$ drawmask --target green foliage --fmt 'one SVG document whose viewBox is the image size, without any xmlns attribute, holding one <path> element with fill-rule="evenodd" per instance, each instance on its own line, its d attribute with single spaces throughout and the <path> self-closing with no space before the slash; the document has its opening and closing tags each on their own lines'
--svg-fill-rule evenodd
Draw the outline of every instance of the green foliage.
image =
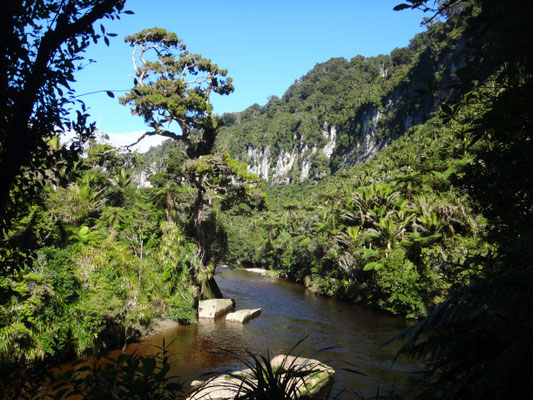
<svg viewBox="0 0 533 400">
<path fill-rule="evenodd" d="M 263 355 L 255 354 L 245 349 L 247 357 L 242 356 L 231 351 L 222 350 L 222 354 L 228 354 L 239 361 L 246 369 L 241 372 L 227 372 L 225 376 L 227 381 L 223 387 L 236 393 L 234 399 L 242 399 L 251 398 L 260 400 L 306 398 L 310 395 L 320 393 L 328 398 L 331 387 L 326 387 L 333 373 L 333 369 L 326 369 L 324 365 L 316 365 L 316 360 L 302 356 L 303 352 L 300 348 L 305 338 L 304 336 L 294 345 L 282 359 L 279 366 L 273 366 L 270 354 Z M 313 357 L 326 349 L 316 351 Z M 197 390 L 201 391 L 205 387 L 201 387 Z M 209 386 L 209 380 L 206 385 Z"/>
<path fill-rule="evenodd" d="M 223 70 L 200 56 L 189 53 L 176 35 L 156 27 L 125 38 L 147 56 L 136 69 L 136 86 L 122 99 L 151 126 L 153 133 L 176 139 L 144 157 L 121 155 L 108 146 L 92 143 L 85 158 L 76 158 L 79 148 L 63 149 L 49 131 L 31 146 L 34 159 L 15 171 L 7 187 L 9 209 L 2 209 L 3 232 L 0 260 L 5 272 L 0 278 L 0 355 L 5 366 L 104 347 L 119 346 L 149 331 L 154 319 L 164 317 L 183 323 L 194 323 L 198 298 L 216 295 L 212 282 L 216 265 L 221 262 L 261 266 L 302 283 L 318 293 L 370 305 L 412 318 L 428 317 L 401 335 L 407 339 L 403 352 L 426 358 L 429 369 L 425 380 L 430 395 L 453 398 L 527 397 L 523 368 L 531 351 L 530 240 L 532 236 L 531 140 L 532 66 L 529 40 L 531 31 L 525 2 L 471 1 L 438 1 L 435 10 L 423 1 L 409 1 L 396 8 L 424 8 L 437 14 L 427 20 L 428 31 L 415 37 L 407 48 L 373 58 L 334 59 L 319 65 L 291 86 L 282 98 L 272 97 L 266 106 L 253 105 L 243 112 L 223 116 L 226 127 L 212 113 L 209 97 L 211 91 L 227 94 L 233 90 Z M 133 355 L 117 363 L 128 372 L 116 375 L 116 366 L 85 380 L 75 373 L 67 378 L 82 396 L 124 395 L 124 384 L 138 392 L 162 383 L 168 367 Z M 275 154 L 306 146 L 312 176 L 324 179 L 286 186 L 262 185 L 238 159 L 245 159 L 251 143 Z M 341 168 L 352 148 L 371 133 L 385 148 L 364 164 Z M 259 393 L 286 378 L 265 364 L 265 358 L 251 356 Z M 145 167 L 154 168 L 151 188 L 139 189 L 133 186 L 134 172 Z M 337 126 L 337 145 L 330 159 L 320 149 L 327 140 L 321 132 Z M 49 126 L 23 117 L 17 126 L 7 117 L 6 127 L 21 126 L 25 131 Z M 11 131 L 2 128 L 0 155 L 7 160 Z M 100 16 L 111 15 L 121 10 L 120 2 L 102 2 L 113 8 Z M 298 180 L 302 165 L 296 163 L 291 171 L 293 183 Z M 43 21 L 50 17 L 55 1 L 41 10 Z M 407 130 L 406 115 L 424 122 Z M 182 135 L 161 128 L 178 123 Z M 220 128 L 217 154 L 210 154 Z M 29 182 L 42 182 L 34 193 Z M 147 55 L 161 45 L 157 58 Z M 387 113 L 379 123 L 372 115 Z M 85 49 L 83 41 L 72 50 Z M 97 37 L 89 30 L 84 37 Z M 142 379 L 155 376 L 149 384 Z"/>
<path fill-rule="evenodd" d="M 462 83 L 474 88 L 459 103 L 443 108 L 438 123 L 454 130 L 460 142 L 467 144 L 464 151 L 472 154 L 470 161 L 461 165 L 452 182 L 463 189 L 476 209 L 485 214 L 488 228 L 486 237 L 493 250 L 483 258 L 459 257 L 460 270 L 477 269 L 482 271 L 450 292 L 443 302 L 418 324 L 396 336 L 406 341 L 401 353 L 417 356 L 424 360 L 428 367 L 420 386 L 420 398 L 430 397 L 451 399 L 529 398 L 532 392 L 524 365 L 533 348 L 530 323 L 532 305 L 531 288 L 532 188 L 530 179 L 532 131 L 531 118 L 533 59 L 528 37 L 532 33 L 529 20 L 524 13 L 532 7 L 526 2 L 503 3 L 498 1 L 447 1 L 439 3 L 436 12 L 457 13 L 458 19 L 466 24 L 471 44 L 469 51 L 472 63 L 462 71 Z M 488 80 L 478 80 L 478 71 L 482 66 L 495 74 Z M 410 1 L 412 7 L 427 7 L 425 1 Z M 471 14 L 471 8 L 478 8 L 479 13 Z"/>
<path fill-rule="evenodd" d="M 86 399 L 175 399 L 182 391 L 183 385 L 176 380 L 177 377 L 168 375 L 171 367 L 167 347 L 164 341 L 162 347 L 157 347 L 160 351 L 153 356 L 141 356 L 135 353 L 131 354 L 120 353 L 116 356 L 109 356 L 104 353 L 93 357 L 75 361 L 65 373 L 44 364 L 21 371 L 3 371 L 1 386 L 7 398 L 32 399 L 36 398 L 57 399 L 81 398 Z"/>
<path fill-rule="evenodd" d="M 184 143 L 187 154 L 190 158 L 210 154 L 220 122 L 212 113 L 210 98 L 211 92 L 223 95 L 233 93 L 232 78 L 225 78 L 227 71 L 220 68 L 209 59 L 204 58 L 197 54 L 191 54 L 175 33 L 159 28 L 150 28 L 126 37 L 124 40 L 135 48 L 133 52 L 135 76 L 134 81 L 135 87 L 120 99 L 120 103 L 131 105 L 132 113 L 143 117 L 145 123 L 154 130 L 143 135 L 162 135 Z M 163 129 L 164 125 L 170 125 L 175 122 L 182 132 L 176 133 Z M 195 130 L 200 131 L 200 138 L 195 138 Z M 155 62 L 150 59 L 151 54 L 155 55 Z"/>
<path fill-rule="evenodd" d="M 181 324 L 186 325 L 193 324 L 197 322 L 196 311 L 193 306 L 194 301 L 193 296 L 192 290 L 189 290 L 186 298 L 182 293 L 176 294 L 169 299 L 169 306 L 172 308 L 165 314 L 168 318 Z"/>
<path fill-rule="evenodd" d="M 473 160 L 470 144 L 471 136 L 463 125 L 442 126 L 441 120 L 445 115 L 413 129 L 364 164 L 342 170 L 335 176 L 315 183 L 266 188 L 271 210 L 265 215 L 250 211 L 249 216 L 232 215 L 226 221 L 230 260 L 275 269 L 298 281 L 306 281 L 312 290 L 328 295 L 375 305 L 385 310 L 411 317 L 421 317 L 436 306 L 452 286 L 468 282 L 480 272 L 479 261 L 465 268 L 459 266 L 470 260 L 480 260 L 489 253 L 492 247 L 486 236 L 486 219 L 474 211 L 467 197 L 454 189 L 453 181 Z M 472 103 L 458 114 L 466 118 L 479 107 L 479 103 Z M 252 225 L 253 234 L 244 228 Z"/>
<path fill-rule="evenodd" d="M 164 205 L 158 206 L 157 191 L 134 189 L 125 168 L 134 167 L 130 157 L 111 152 L 104 146 L 94 145 L 87 151 L 87 157 L 80 161 L 80 175 L 64 187 L 48 187 L 43 196 L 42 206 L 34 205 L 32 217 L 18 223 L 26 229 L 31 229 L 35 246 L 41 247 L 35 254 L 33 263 L 22 268 L 18 273 L 5 274 L 1 279 L 0 304 L 3 312 L 0 321 L 0 351 L 3 362 L 32 362 L 57 356 L 80 354 L 94 348 L 120 346 L 149 332 L 155 319 L 170 316 L 174 319 L 189 323 L 195 321 L 194 300 L 190 287 L 190 268 L 195 265 L 195 245 L 186 241 L 179 226 L 170 227 L 164 221 Z"/>
<path fill-rule="evenodd" d="M 244 165 L 232 159 L 225 153 L 215 156 L 211 154 L 222 120 L 214 115 L 210 99 L 211 93 L 228 94 L 234 91 L 230 78 L 225 78 L 227 71 L 221 69 L 210 60 L 189 52 L 177 35 L 159 28 L 151 28 L 126 37 L 125 41 L 133 45 L 134 88 L 120 99 L 121 103 L 131 105 L 132 113 L 143 117 L 152 130 L 141 136 L 159 135 L 171 138 L 176 142 L 175 151 L 169 153 L 167 169 L 156 174 L 151 180 L 158 188 L 158 197 L 166 202 L 166 219 L 169 224 L 179 223 L 186 237 L 198 247 L 186 273 L 166 273 L 167 276 L 181 275 L 193 287 L 192 300 L 195 309 L 201 296 L 222 296 L 213 279 L 214 266 L 225 252 L 226 244 L 225 233 L 217 221 L 217 215 L 220 210 L 226 210 L 241 202 L 262 207 L 263 196 L 256 186 L 255 178 L 247 172 Z M 193 321 L 187 304 L 189 300 L 184 297 L 185 303 L 175 302 L 176 309 L 169 314 L 175 318 Z M 178 133 L 163 128 L 173 129 L 176 125 L 180 128 Z M 186 207 L 177 206 L 178 200 L 182 201 Z"/>
<path fill-rule="evenodd" d="M 84 63 L 82 55 L 91 42 L 102 38 L 109 45 L 109 37 L 114 35 L 102 29 L 101 34 L 94 31 L 93 24 L 98 20 L 119 18 L 124 6 L 124 0 L 108 0 L 72 3 L 69 7 L 64 7 L 63 1 L 14 1 L 2 4 L 0 12 L 4 18 L 5 36 L 1 46 L 4 61 L 0 64 L 0 70 L 3 77 L 0 87 L 2 102 L 0 106 L 0 200 L 0 233 L 8 242 L 0 248 L 1 270 L 5 271 L 20 269 L 30 264 L 28 257 L 35 248 L 29 240 L 19 240 L 21 235 L 19 221 L 32 215 L 32 205 L 42 199 L 41 194 L 47 183 L 65 183 L 69 173 L 75 169 L 82 144 L 92 135 L 96 125 L 87 123 L 88 115 L 82 103 L 77 111 L 77 118 L 72 121 L 69 115 L 75 103 L 79 102 L 69 84 L 75 80 L 74 76 Z M 76 141 L 70 146 L 60 146 L 58 135 L 64 130 L 71 130 L 76 133 Z"/>
<path fill-rule="evenodd" d="M 0 351 L 4 362 L 11 361 L 23 356 L 28 360 L 53 355 L 57 349 L 67 350 L 70 345 L 70 334 L 75 322 L 69 318 L 69 305 L 79 299 L 80 283 L 74 273 L 74 266 L 68 251 L 62 250 L 44 249 L 39 255 L 32 269 L 27 269 L 14 276 L 3 278 L 2 289 L 3 309 L 0 332 Z"/>
<path fill-rule="evenodd" d="M 408 47 L 394 50 L 391 54 L 368 58 L 357 56 L 349 60 L 335 58 L 317 65 L 307 74 L 296 81 L 281 98 L 272 97 L 265 106 L 254 105 L 239 113 L 224 115 L 225 123 L 217 137 L 217 150 L 228 152 L 232 157 L 249 162 L 256 168 L 261 167 L 262 174 L 268 173 L 268 179 L 273 182 L 280 179 L 276 165 L 281 157 L 296 154 L 296 159 L 290 172 L 281 177 L 293 183 L 302 180 L 301 171 L 305 168 L 310 179 L 321 179 L 330 171 L 335 172 L 347 164 L 354 164 L 365 160 L 378 150 L 404 134 L 410 127 L 428 120 L 443 101 L 443 92 L 449 102 L 455 101 L 464 90 L 458 83 L 457 75 L 454 66 L 465 64 L 463 38 L 464 26 L 460 24 L 436 22 L 425 31 L 412 39 Z M 327 143 L 333 147 L 331 151 L 325 148 Z M 265 157 L 269 163 L 265 172 Z"/>
</svg>

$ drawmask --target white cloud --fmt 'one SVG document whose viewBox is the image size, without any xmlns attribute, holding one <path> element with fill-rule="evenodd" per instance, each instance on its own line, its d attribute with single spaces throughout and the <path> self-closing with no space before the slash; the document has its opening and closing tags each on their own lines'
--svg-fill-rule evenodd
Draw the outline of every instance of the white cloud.
<svg viewBox="0 0 533 400">
<path fill-rule="evenodd" d="M 109 137 L 108 143 L 115 147 L 125 146 L 134 143 L 141 135 L 145 133 L 143 130 L 138 132 L 118 133 L 106 133 Z M 163 141 L 168 139 L 158 135 L 145 137 L 140 143 L 130 149 L 133 151 L 137 151 L 140 153 L 144 153 L 150 149 L 150 147 L 154 147 L 160 145 Z"/>
<path fill-rule="evenodd" d="M 111 145 L 114 147 L 120 147 L 129 145 L 135 142 L 145 132 L 143 131 L 120 133 L 107 133 L 96 131 L 96 139 L 98 143 L 106 143 Z M 150 147 L 154 147 L 160 145 L 166 138 L 157 135 L 146 137 L 138 144 L 131 148 L 132 151 L 137 151 L 140 153 L 144 153 L 150 149 Z M 68 142 L 74 137 L 74 132 L 66 132 L 63 136 L 63 141 Z M 107 140 L 104 135 L 108 136 Z"/>
</svg>

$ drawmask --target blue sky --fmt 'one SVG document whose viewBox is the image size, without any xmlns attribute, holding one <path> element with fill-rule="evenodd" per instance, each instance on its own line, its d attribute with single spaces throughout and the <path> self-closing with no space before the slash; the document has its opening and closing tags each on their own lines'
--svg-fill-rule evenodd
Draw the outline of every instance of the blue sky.
<svg viewBox="0 0 533 400">
<path fill-rule="evenodd" d="M 73 88 L 80 94 L 103 89 L 131 89 L 132 82 L 131 48 L 122 41 L 125 36 L 155 26 L 176 32 L 184 41 L 190 51 L 211 59 L 222 68 L 226 68 L 234 81 L 235 92 L 229 96 L 213 95 L 212 102 L 216 113 L 240 111 L 255 103 L 263 105 L 271 95 L 281 96 L 292 83 L 319 63 L 334 57 L 351 58 L 360 54 L 367 57 L 390 53 L 393 48 L 406 46 L 414 35 L 424 29 L 419 25 L 424 15 L 417 11 L 396 12 L 391 9 L 401 0 L 331 0 L 327 1 L 306 0 L 265 1 L 243 0 L 204 0 L 200 2 L 176 0 L 128 0 L 125 8 L 134 11 L 136 15 L 123 15 L 119 21 L 105 21 L 106 30 L 118 34 L 107 48 L 103 42 L 89 48 L 84 57 L 97 61 L 78 73 Z M 82 97 L 102 132 L 122 133 L 146 130 L 142 118 L 131 115 L 128 107 L 122 106 L 104 93 Z"/>
</svg>

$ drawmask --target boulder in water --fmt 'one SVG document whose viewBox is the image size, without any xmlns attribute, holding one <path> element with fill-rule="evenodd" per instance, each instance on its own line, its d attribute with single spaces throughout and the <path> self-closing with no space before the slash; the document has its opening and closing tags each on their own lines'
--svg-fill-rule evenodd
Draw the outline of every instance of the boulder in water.
<svg viewBox="0 0 533 400">
<path fill-rule="evenodd" d="M 261 308 L 256 308 L 258 309 L 244 309 L 233 312 L 226 315 L 226 321 L 235 322 L 245 323 L 251 319 L 257 316 L 261 313 Z"/>
<path fill-rule="evenodd" d="M 313 359 L 283 355 L 278 355 L 271 360 L 271 366 L 273 370 L 277 370 L 276 375 L 277 379 L 284 382 L 292 399 L 308 398 L 319 399 L 327 398 L 334 371 L 331 367 Z M 189 396 L 187 400 L 228 400 L 235 399 L 237 395 L 250 396 L 259 385 L 252 370 L 246 369 L 224 375 L 220 375 L 209 380 Z"/>
<path fill-rule="evenodd" d="M 199 302 L 199 309 L 198 307 L 199 318 L 208 318 L 213 319 L 217 317 L 227 313 L 234 307 L 235 303 L 235 299 L 211 299 L 209 300 L 204 300 Z"/>
<path fill-rule="evenodd" d="M 304 376 L 301 378 L 290 378 L 295 380 L 294 383 L 297 392 L 299 393 L 298 398 L 303 397 L 322 398 L 321 394 L 327 395 L 327 387 L 331 382 L 334 372 L 333 368 L 317 360 L 301 357 L 296 357 L 288 355 L 278 355 L 271 360 L 270 364 L 273 369 L 280 369 L 285 371 L 290 370 Z"/>
</svg>

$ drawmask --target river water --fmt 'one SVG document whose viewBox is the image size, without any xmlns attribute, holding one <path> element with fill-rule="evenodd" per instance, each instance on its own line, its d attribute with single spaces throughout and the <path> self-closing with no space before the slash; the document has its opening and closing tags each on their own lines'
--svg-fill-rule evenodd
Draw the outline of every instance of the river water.
<svg viewBox="0 0 533 400">
<path fill-rule="evenodd" d="M 356 393 L 362 393 L 366 396 L 374 396 L 379 388 L 382 394 L 394 386 L 401 386 L 407 380 L 404 372 L 414 370 L 414 364 L 401 360 L 392 363 L 398 347 L 394 344 L 380 347 L 386 340 L 408 324 L 404 319 L 390 316 L 328 298 L 314 295 L 301 285 L 243 270 L 220 269 L 216 280 L 225 297 L 236 299 L 236 309 L 262 308 L 261 315 L 245 324 L 227 322 L 222 318 L 215 321 L 202 320 L 196 325 L 175 327 L 142 342 L 129 346 L 128 351 L 136 350 L 142 354 L 152 354 L 157 351 L 152 345 L 161 346 L 164 339 L 172 355 L 173 369 L 171 374 L 180 376 L 180 380 L 188 386 L 193 379 L 201 379 L 202 374 L 210 372 L 226 372 L 244 367 L 236 359 L 236 354 L 245 356 L 244 347 L 256 354 L 266 354 L 267 348 L 272 357 L 278 354 L 286 354 L 302 337 L 308 336 L 296 352 L 303 352 L 303 356 L 316 358 L 330 365 L 336 370 L 333 394 L 344 388 L 343 399 L 356 398 Z M 342 370 L 346 368 L 363 372 L 365 376 Z M 221 348 L 236 353 L 232 355 L 220 353 Z"/>
</svg>

